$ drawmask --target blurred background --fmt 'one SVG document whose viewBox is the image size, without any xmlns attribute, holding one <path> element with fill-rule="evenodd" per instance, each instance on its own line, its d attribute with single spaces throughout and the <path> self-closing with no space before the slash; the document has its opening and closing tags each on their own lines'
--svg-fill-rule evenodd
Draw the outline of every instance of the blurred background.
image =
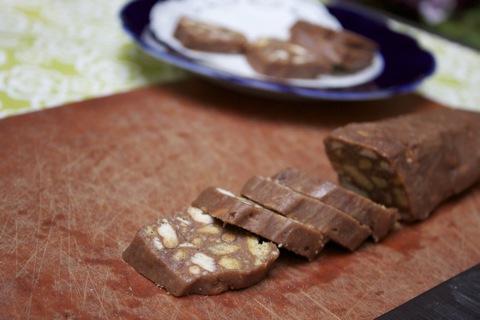
<svg viewBox="0 0 480 320">
<path fill-rule="evenodd" d="M 122 30 L 118 13 L 129 0 L 111 0 L 107 1 L 85 0 L 0 0 L 0 118 L 59 105 L 69 102 L 116 93 L 155 83 L 175 80 L 185 75 L 180 70 L 149 57 L 140 50 Z M 418 89 L 419 93 L 433 100 L 448 106 L 480 111 L 480 92 L 478 86 L 480 76 L 480 1 L 464 0 L 356 0 L 341 0 L 347 3 L 371 11 L 379 17 L 391 17 L 390 24 L 395 30 L 409 34 L 425 48 L 434 54 L 437 61 L 436 73 Z"/>
<path fill-rule="evenodd" d="M 418 1 L 414 0 L 362 0 L 360 1 L 345 1 L 343 2 L 355 3 L 363 5 L 380 12 L 416 25 L 427 30 L 441 35 L 453 40 L 480 50 L 480 1 L 476 0 L 422 0 Z"/>
</svg>

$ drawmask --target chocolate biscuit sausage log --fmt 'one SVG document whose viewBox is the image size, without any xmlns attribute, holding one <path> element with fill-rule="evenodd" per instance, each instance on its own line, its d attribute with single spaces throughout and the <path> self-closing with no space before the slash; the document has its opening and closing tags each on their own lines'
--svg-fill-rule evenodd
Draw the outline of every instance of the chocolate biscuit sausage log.
<svg viewBox="0 0 480 320">
<path fill-rule="evenodd" d="M 325 180 L 311 176 L 300 170 L 293 168 L 287 168 L 274 175 L 272 179 L 296 191 L 317 199 L 351 216 L 361 223 L 368 226 L 372 232 L 372 238 L 377 242 L 384 238 L 393 227 L 396 220 L 397 210 L 388 208 L 378 204 L 365 197 Z"/>
<path fill-rule="evenodd" d="M 312 227 L 292 219 L 287 218 L 260 206 L 246 199 L 239 197 L 228 191 L 218 188 L 211 187 L 204 190 L 192 204 L 192 206 L 198 208 L 207 213 L 229 224 L 235 225 L 276 243 L 297 254 L 305 257 L 311 260 L 315 258 L 322 249 L 328 239 L 324 234 Z"/>
<path fill-rule="evenodd" d="M 328 73 L 331 69 L 331 64 L 325 59 L 320 59 L 304 48 L 296 44 L 281 40 L 264 38 L 256 41 L 247 46 L 246 54 L 246 58 L 253 69 L 259 73 L 273 77 L 284 78 L 314 78 L 323 73 Z"/>
<path fill-rule="evenodd" d="M 361 123 L 354 123 L 335 130 L 325 139 L 326 152 L 343 185 L 359 192 L 384 205 L 400 209 L 401 219 L 409 221 L 425 219 L 438 204 L 449 197 L 466 189 L 480 179 L 480 114 L 464 111 L 440 108 L 375 122 Z"/>
<path fill-rule="evenodd" d="M 332 30 L 306 21 L 300 20 L 293 25 L 290 30 L 290 41 L 304 47 L 314 54 L 320 59 L 326 59 L 332 63 L 337 69 L 344 71 L 353 72 L 366 67 L 372 62 L 377 46 L 373 41 L 355 33 L 343 30 Z"/>
<path fill-rule="evenodd" d="M 202 22 L 186 17 L 181 17 L 178 23 L 174 35 L 186 48 L 188 48 L 200 51 L 226 53 L 241 53 L 244 51 L 247 40 L 241 33 L 222 27 Z"/>
<path fill-rule="evenodd" d="M 256 176 L 250 179 L 244 186 L 241 191 L 242 195 L 259 204 L 267 208 L 275 211 L 287 217 L 303 222 L 312 226 L 324 233 L 332 240 L 346 248 L 353 250 L 357 249 L 365 240 L 370 234 L 370 229 L 362 225 L 357 221 L 351 217 L 340 211 L 313 198 L 306 196 L 291 189 L 268 178 Z"/>
<path fill-rule="evenodd" d="M 256 237 L 238 229 L 224 228 L 222 224 L 200 210 L 195 208 L 188 208 L 188 214 L 182 214 L 175 217 L 162 219 L 154 224 L 148 225 L 140 229 L 132 242 L 123 254 L 123 259 L 143 275 L 175 296 L 180 296 L 192 294 L 215 295 L 227 290 L 243 288 L 253 285 L 264 278 L 280 253 L 274 244 L 267 242 L 260 243 Z"/>
</svg>

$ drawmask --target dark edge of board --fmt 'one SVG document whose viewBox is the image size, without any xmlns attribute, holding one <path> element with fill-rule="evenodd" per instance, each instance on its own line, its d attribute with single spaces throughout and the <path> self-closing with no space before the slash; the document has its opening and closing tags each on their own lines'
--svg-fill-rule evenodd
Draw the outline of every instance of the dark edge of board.
<svg viewBox="0 0 480 320">
<path fill-rule="evenodd" d="M 480 264 L 475 266 L 446 281 L 418 296 L 398 307 L 377 318 L 377 320 L 398 320 L 402 319 L 437 320 L 476 320 L 480 319 Z"/>
</svg>

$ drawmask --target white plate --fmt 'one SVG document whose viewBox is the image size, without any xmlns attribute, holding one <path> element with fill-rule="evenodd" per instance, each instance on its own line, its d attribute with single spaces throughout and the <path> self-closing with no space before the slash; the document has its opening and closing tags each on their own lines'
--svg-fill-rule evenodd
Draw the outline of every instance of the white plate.
<svg viewBox="0 0 480 320">
<path fill-rule="evenodd" d="M 290 26 L 298 20 L 302 19 L 337 30 L 342 29 L 341 25 L 336 18 L 332 16 L 322 4 L 314 0 L 171 0 L 156 3 L 150 13 L 150 28 L 156 37 L 173 49 L 190 58 L 195 59 L 199 63 L 221 71 L 225 71 L 241 77 L 272 81 L 272 79 L 258 74 L 250 66 L 243 55 L 219 54 L 206 53 L 185 48 L 173 35 L 178 21 L 181 16 L 187 16 L 191 18 L 223 26 L 243 33 L 250 41 L 264 37 L 272 37 L 282 39 L 288 39 Z M 294 79 L 282 80 L 282 82 L 292 85 L 311 88 L 339 88 L 355 86 L 369 81 L 375 78 L 382 72 L 384 65 L 381 54 L 377 53 L 371 65 L 363 70 L 345 75 L 322 75 L 315 79 Z"/>
</svg>

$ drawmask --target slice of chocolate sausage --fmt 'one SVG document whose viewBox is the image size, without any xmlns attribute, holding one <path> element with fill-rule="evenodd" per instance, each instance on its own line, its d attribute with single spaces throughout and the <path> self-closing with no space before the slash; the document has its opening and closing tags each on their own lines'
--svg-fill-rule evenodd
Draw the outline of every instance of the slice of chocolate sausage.
<svg viewBox="0 0 480 320">
<path fill-rule="evenodd" d="M 296 168 L 287 168 L 274 175 L 272 179 L 296 191 L 319 200 L 351 216 L 364 225 L 368 226 L 372 232 L 372 237 L 376 243 L 384 238 L 394 226 L 396 220 L 397 210 L 388 208 L 374 202 L 367 198 L 348 190 L 333 183 L 310 175 Z"/>
<path fill-rule="evenodd" d="M 237 226 L 278 244 L 295 253 L 311 260 L 315 258 L 322 249 L 329 238 L 316 229 L 310 226 L 295 220 L 287 218 L 223 189 L 211 187 L 203 191 L 191 205 L 227 223 Z"/>
<path fill-rule="evenodd" d="M 277 247 L 273 243 L 265 242 L 261 243 L 258 238 L 242 230 L 223 227 L 221 222 L 215 220 L 210 216 L 195 208 L 189 208 L 187 212 L 168 218 L 160 219 L 155 223 L 145 226 L 138 231 L 133 241 L 123 253 L 123 259 L 137 271 L 175 296 L 181 296 L 191 294 L 213 295 L 218 294 L 227 290 L 245 288 L 258 282 L 266 276 L 279 254 Z"/>
<path fill-rule="evenodd" d="M 463 191 L 480 179 L 480 114 L 466 111 L 439 108 L 431 110 L 374 122 L 354 123 L 335 130 L 325 139 L 325 148 L 330 161 L 337 172 L 341 184 L 363 194 L 384 205 L 399 208 L 402 219 L 408 221 L 426 219 L 434 208 L 449 197 Z"/>
<path fill-rule="evenodd" d="M 316 55 L 318 59 L 330 61 L 339 71 L 354 72 L 362 69 L 370 65 L 374 58 L 377 47 L 376 43 L 358 34 L 344 30 L 334 30 L 303 20 L 299 20 L 290 28 L 290 41 L 307 49 Z"/>
<path fill-rule="evenodd" d="M 301 46 L 289 42 L 276 39 L 262 38 L 248 45 L 246 51 L 246 58 L 251 67 L 256 71 L 264 75 L 281 78 L 314 78 L 321 74 L 327 73 L 331 71 L 331 64 L 325 59 L 320 59 Z"/>
<path fill-rule="evenodd" d="M 241 190 L 242 195 L 259 204 L 267 208 L 275 211 L 287 217 L 292 218 L 310 225 L 316 228 L 327 235 L 330 239 L 344 247 L 353 251 L 359 247 L 371 233 L 369 228 L 360 224 L 358 221 L 338 210 L 313 198 L 306 196 L 291 189 L 268 178 L 256 176 L 248 181 Z"/>
<path fill-rule="evenodd" d="M 244 50 L 247 43 L 247 39 L 243 34 L 227 28 L 203 22 L 185 16 L 180 18 L 173 35 L 186 47 L 194 50 L 218 53 L 242 53 Z"/>
</svg>

